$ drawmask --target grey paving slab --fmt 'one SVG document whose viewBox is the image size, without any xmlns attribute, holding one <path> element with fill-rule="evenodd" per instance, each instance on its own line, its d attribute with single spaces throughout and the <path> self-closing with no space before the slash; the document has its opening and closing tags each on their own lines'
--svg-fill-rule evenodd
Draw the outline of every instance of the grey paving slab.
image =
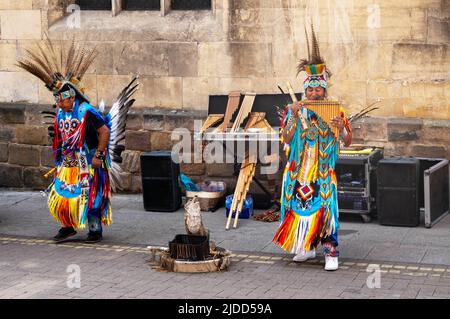
<svg viewBox="0 0 450 319">
<path fill-rule="evenodd" d="M 415 246 L 397 245 L 383 244 L 379 244 L 374 246 L 374 247 L 366 257 L 366 259 L 373 260 L 388 260 L 396 262 L 408 262 L 417 263 L 421 262 L 423 258 L 426 253 L 427 249 L 421 246 L 419 247 Z"/>
<path fill-rule="evenodd" d="M 426 252 L 421 261 L 421 262 L 425 263 L 434 264 L 443 264 L 445 265 L 450 264 L 450 248 L 444 247 L 439 248 L 431 247 L 427 247 Z"/>
<path fill-rule="evenodd" d="M 345 258 L 354 259 L 365 259 L 376 245 L 369 242 L 362 242 L 359 240 L 353 239 L 347 240 L 341 237 L 340 243 L 338 247 L 339 252 L 341 257 Z"/>
<path fill-rule="evenodd" d="M 392 227 L 379 225 L 376 220 L 365 224 L 358 218 L 349 218 L 344 214 L 341 218 L 339 250 L 342 258 L 364 260 L 362 259 L 396 262 L 417 262 L 450 265 L 450 240 L 450 215 L 445 218 L 431 229 L 427 229 L 422 226 L 416 227 Z M 104 243 L 114 245 L 128 244 L 133 245 L 159 245 L 167 246 L 176 234 L 185 232 L 182 209 L 171 213 L 148 212 L 143 209 L 142 194 L 120 194 L 113 196 L 113 225 L 104 229 Z M 22 192 L 0 191 L 0 235 L 25 236 L 49 240 L 57 231 L 59 226 L 49 215 L 46 205 L 46 199 L 37 192 Z M 233 250 L 263 253 L 282 254 L 288 257 L 292 256 L 271 242 L 279 223 L 266 223 L 248 219 L 239 220 L 238 229 L 225 230 L 226 219 L 225 208 L 212 212 L 203 213 L 204 224 L 210 229 L 212 239 L 220 246 Z M 72 239 L 76 243 L 83 241 L 87 231 L 82 231 Z"/>
</svg>

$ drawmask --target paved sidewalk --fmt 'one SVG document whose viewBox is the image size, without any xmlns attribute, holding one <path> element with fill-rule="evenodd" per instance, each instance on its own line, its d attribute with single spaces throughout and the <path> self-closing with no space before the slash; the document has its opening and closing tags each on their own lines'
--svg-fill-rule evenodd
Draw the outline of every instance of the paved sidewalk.
<svg viewBox="0 0 450 319">
<path fill-rule="evenodd" d="M 446 217 L 431 229 L 427 229 L 423 226 L 415 227 L 395 227 L 381 226 L 376 221 L 364 224 L 358 216 L 342 215 L 340 219 L 341 223 L 339 234 L 339 249 L 342 258 L 360 260 L 450 265 L 450 216 Z M 173 239 L 176 234 L 185 233 L 182 209 L 173 213 L 162 213 L 148 212 L 143 209 L 142 195 L 114 195 L 113 200 L 113 225 L 104 229 L 104 244 L 153 245 L 168 246 L 168 242 Z M 16 192 L 0 191 L 0 235 L 25 236 L 43 239 L 49 239 L 56 234 L 59 226 L 50 216 L 46 206 L 46 199 L 37 192 Z M 210 229 L 212 240 L 222 247 L 231 250 L 289 255 L 271 241 L 279 223 L 266 223 L 250 219 L 239 220 L 238 229 L 225 230 L 226 219 L 224 207 L 213 213 L 205 212 L 203 216 L 205 226 Z M 82 240 L 87 235 L 85 231 L 74 238 Z"/>
<path fill-rule="evenodd" d="M 0 264 L 0 298 L 158 298 L 193 299 L 197 298 L 276 299 L 327 298 L 450 298 L 450 267 L 428 265 L 428 266 L 399 263 L 384 264 L 341 260 L 340 270 L 335 272 L 325 272 L 321 260 L 314 260 L 301 264 L 292 262 L 290 258 L 275 254 L 235 252 L 232 257 L 232 263 L 228 271 L 218 273 L 192 274 L 161 272 L 152 268 L 150 255 L 146 248 L 141 246 L 97 244 L 91 245 L 74 242 L 55 244 L 47 240 L 5 236 L 0 236 L 1 259 Z M 371 277 L 375 275 L 375 269 L 379 275 L 379 286 L 372 286 L 378 282 Z M 75 269 L 79 270 L 79 281 L 74 280 Z M 73 284 L 80 282 L 79 289 Z"/>
<path fill-rule="evenodd" d="M 300 264 L 292 262 L 292 255 L 284 252 L 270 241 L 279 223 L 267 223 L 251 220 L 240 220 L 237 229 L 225 230 L 226 217 L 224 209 L 203 213 L 204 223 L 211 232 L 211 238 L 217 245 L 233 252 L 230 270 L 221 273 L 191 274 L 171 273 L 158 271 L 152 267 L 148 245 L 167 246 L 177 233 L 185 233 L 182 209 L 173 213 L 144 212 L 141 195 L 117 195 L 113 198 L 114 224 L 104 230 L 104 241 L 94 245 L 84 244 L 86 230 L 63 244 L 55 244 L 50 240 L 60 226 L 49 216 L 46 206 L 46 200 L 37 192 L 4 192 L 0 193 L 0 298 L 236 298 L 240 299 L 307 298 L 450 298 L 450 220 L 448 216 L 431 229 L 391 227 L 380 226 L 376 221 L 364 225 L 359 218 L 342 217 L 340 232 L 340 269 L 336 272 L 323 271 L 323 258 L 321 254 L 314 260 Z M 74 269 L 80 269 L 80 288 L 69 288 Z"/>
</svg>

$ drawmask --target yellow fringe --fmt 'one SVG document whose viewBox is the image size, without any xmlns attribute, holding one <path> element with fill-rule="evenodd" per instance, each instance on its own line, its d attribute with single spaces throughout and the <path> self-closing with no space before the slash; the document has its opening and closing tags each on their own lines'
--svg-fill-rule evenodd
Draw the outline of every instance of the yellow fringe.
<svg viewBox="0 0 450 319">
<path fill-rule="evenodd" d="M 58 171 L 58 175 L 57 175 L 59 179 L 67 184 L 77 184 L 79 181 L 79 175 L 80 169 L 77 167 L 63 167 Z"/>
<path fill-rule="evenodd" d="M 108 226 L 112 224 L 112 211 L 110 203 L 108 206 L 108 213 L 106 217 L 106 218 L 102 216 L 102 222 L 103 224 Z"/>
<path fill-rule="evenodd" d="M 79 222 L 79 197 L 67 198 L 62 196 L 57 193 L 53 186 L 48 198 L 48 205 L 50 213 L 56 220 L 62 224 L 67 227 L 73 227 L 76 229 L 85 229 L 85 224 L 81 225 Z M 57 175 L 58 179 L 67 184 L 77 184 L 79 181 L 79 171 L 80 171 L 78 167 L 63 167 L 58 170 Z"/>
<path fill-rule="evenodd" d="M 289 231 L 288 235 L 285 242 L 282 246 L 283 249 L 286 250 L 292 251 L 292 249 L 296 241 L 296 236 L 297 230 L 299 223 L 300 218 L 297 214 L 293 214 L 295 215 L 294 220 L 292 226 Z"/>
<path fill-rule="evenodd" d="M 69 198 L 64 197 L 58 194 L 55 189 L 52 189 L 49 195 L 48 200 L 48 205 L 50 213 L 55 219 L 66 227 L 73 227 L 76 229 L 84 229 L 86 225 L 79 225 L 79 197 Z"/>
<path fill-rule="evenodd" d="M 311 248 L 312 241 L 314 240 L 314 230 L 319 222 L 319 210 L 311 216 L 307 216 L 301 217 L 295 213 L 291 213 L 293 216 L 292 222 L 288 225 L 284 225 L 285 228 L 289 227 L 288 234 L 285 239 L 281 246 L 284 250 L 289 251 L 292 253 L 298 253 L 300 250 L 309 251 Z M 324 233 L 322 229 L 318 231 L 322 234 Z"/>
</svg>

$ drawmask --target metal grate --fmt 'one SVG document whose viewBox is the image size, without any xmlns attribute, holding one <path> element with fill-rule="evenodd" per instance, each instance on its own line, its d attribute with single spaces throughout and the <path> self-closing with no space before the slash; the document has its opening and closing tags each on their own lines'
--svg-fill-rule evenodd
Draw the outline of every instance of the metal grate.
<svg viewBox="0 0 450 319">
<path fill-rule="evenodd" d="M 210 10 L 211 8 L 211 0 L 172 0 L 171 3 L 171 9 L 174 10 Z"/>
<path fill-rule="evenodd" d="M 161 2 L 160 0 L 124 0 L 123 3 L 123 10 L 160 10 L 160 6 Z"/>
<path fill-rule="evenodd" d="M 111 0 L 76 0 L 76 4 L 80 6 L 81 10 L 112 10 L 112 4 Z"/>
</svg>

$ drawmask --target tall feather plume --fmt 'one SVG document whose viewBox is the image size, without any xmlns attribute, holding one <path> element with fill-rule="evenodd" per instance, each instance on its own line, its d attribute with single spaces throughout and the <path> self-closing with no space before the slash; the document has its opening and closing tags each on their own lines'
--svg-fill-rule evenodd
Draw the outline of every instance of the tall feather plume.
<svg viewBox="0 0 450 319">
<path fill-rule="evenodd" d="M 54 90 L 57 82 L 70 81 L 74 76 L 80 81 L 89 67 L 93 62 L 97 55 L 97 49 L 89 50 L 82 46 L 77 44 L 73 38 L 70 43 L 70 47 L 66 51 L 62 44 L 59 49 L 46 34 L 45 39 L 43 43 L 37 43 L 37 47 L 34 51 L 30 50 L 26 50 L 27 56 L 17 62 L 17 66 L 36 76 L 45 83 L 46 87 L 50 90 Z"/>
<path fill-rule="evenodd" d="M 26 50 L 26 52 L 37 65 L 47 74 L 50 75 L 52 74 L 52 71 L 50 67 L 42 57 L 35 53 L 29 50 Z"/>
<path fill-rule="evenodd" d="M 79 73 L 80 68 L 84 59 L 85 59 L 86 53 L 84 46 L 83 45 L 80 49 L 79 58 L 75 65 L 74 64 L 73 74 L 77 79 L 81 79 L 82 78 L 78 78 Z"/>
<path fill-rule="evenodd" d="M 311 63 L 315 64 L 319 64 L 324 62 L 320 55 L 320 51 L 317 38 L 315 33 L 313 24 L 311 23 L 312 43 L 311 42 L 312 50 L 312 54 L 310 60 Z"/>
<path fill-rule="evenodd" d="M 308 58 L 306 59 L 301 59 L 298 64 L 297 67 L 297 77 L 300 72 L 305 71 L 305 67 L 310 63 L 311 58 L 309 41 L 308 32 L 307 34 L 306 25 L 305 28 L 305 34 L 307 49 L 308 54 Z"/>
<path fill-rule="evenodd" d="M 51 77 L 52 77 L 54 81 L 56 77 L 55 74 L 56 67 L 54 62 L 50 56 L 51 55 L 48 51 L 48 45 L 49 44 L 45 43 L 45 47 L 40 43 L 37 44 L 37 45 L 40 55 L 42 56 L 46 63 L 50 71 Z M 50 88 L 49 88 L 50 90 L 52 89 Z"/>
<path fill-rule="evenodd" d="M 66 64 L 65 73 L 68 77 L 70 73 L 71 72 L 70 67 L 73 63 L 73 60 L 75 56 L 75 43 L 74 39 L 72 39 L 70 47 L 67 54 Z"/>
<path fill-rule="evenodd" d="M 77 65 L 79 64 L 79 61 L 83 58 L 81 57 L 82 51 L 78 48 L 77 47 L 74 53 L 74 56 L 71 63 L 68 67 L 69 68 L 69 72 L 67 75 L 73 76 L 77 76 L 75 74 Z"/>
<path fill-rule="evenodd" d="M 52 62 L 53 66 L 54 73 L 57 73 L 62 74 L 60 59 L 61 57 L 61 53 L 58 54 L 54 45 L 50 38 L 47 35 L 45 43 L 47 47 L 47 51 L 50 56 L 50 61 Z"/>
<path fill-rule="evenodd" d="M 320 64 L 325 63 L 324 59 L 320 56 L 320 50 L 316 34 L 312 23 L 312 21 L 310 25 L 311 29 L 311 45 L 310 43 L 307 30 L 305 25 L 305 33 L 308 56 L 308 59 L 301 59 L 297 66 L 297 76 L 300 72 L 305 71 L 307 65 L 314 64 Z M 325 72 L 328 78 L 331 77 L 332 73 L 327 66 Z"/>
<path fill-rule="evenodd" d="M 31 61 L 24 60 L 18 62 L 17 65 L 18 66 L 23 69 L 37 77 L 44 82 L 46 86 L 50 88 L 52 81 L 53 83 L 51 76 L 40 68 L 40 67 Z"/>
<path fill-rule="evenodd" d="M 307 32 L 306 25 L 304 29 L 305 31 L 305 35 L 307 47 L 308 55 L 308 61 L 311 60 L 310 47 L 309 42 L 309 38 Z"/>
<path fill-rule="evenodd" d="M 80 69 L 76 75 L 79 80 L 81 80 L 81 78 L 83 78 L 88 69 L 98 55 L 98 52 L 95 47 L 93 50 L 92 50 L 88 53 L 87 58 L 85 58 L 80 68 Z"/>
</svg>

